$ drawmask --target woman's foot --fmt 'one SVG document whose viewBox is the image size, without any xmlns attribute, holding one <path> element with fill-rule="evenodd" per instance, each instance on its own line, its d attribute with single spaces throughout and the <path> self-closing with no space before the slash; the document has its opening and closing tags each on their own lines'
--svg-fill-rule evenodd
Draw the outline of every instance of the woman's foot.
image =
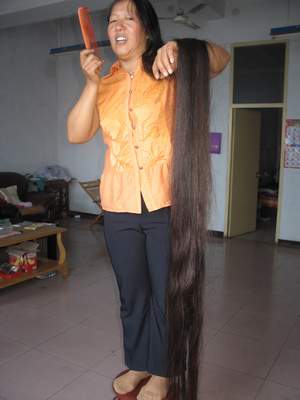
<svg viewBox="0 0 300 400">
<path fill-rule="evenodd" d="M 145 371 L 139 371 L 129 370 L 128 372 L 114 379 L 113 384 L 113 386 L 115 390 L 118 394 L 125 394 L 134 390 L 141 380 L 147 377 L 151 376 L 151 374 L 150 374 Z"/>
<path fill-rule="evenodd" d="M 139 393 L 137 397 L 137 400 L 162 400 L 166 398 L 167 396 L 168 391 L 169 387 L 169 378 L 153 375 L 152 376 L 149 380 L 146 385 L 143 386 Z"/>
</svg>

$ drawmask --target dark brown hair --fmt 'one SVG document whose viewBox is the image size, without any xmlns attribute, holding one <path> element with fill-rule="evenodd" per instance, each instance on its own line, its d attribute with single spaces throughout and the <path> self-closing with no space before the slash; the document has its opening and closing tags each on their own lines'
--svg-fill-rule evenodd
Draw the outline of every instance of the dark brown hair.
<svg viewBox="0 0 300 400">
<path fill-rule="evenodd" d="M 168 283 L 167 310 L 168 334 L 168 375 L 170 379 L 170 387 L 169 398 L 173 400 L 197 400 L 199 364 L 203 318 L 202 299 L 202 291 L 205 272 L 205 251 L 211 187 L 211 176 L 209 142 L 209 64 L 206 42 L 194 39 L 177 40 L 179 52 L 178 57 L 178 69 L 176 73 L 176 120 L 173 138 L 172 173 L 171 190 L 172 196 L 171 219 L 171 259 Z"/>
<path fill-rule="evenodd" d="M 161 35 L 161 32 L 157 15 L 152 5 L 149 0 L 129 0 L 136 10 L 137 15 L 143 27 L 147 37 L 147 45 L 146 50 L 143 54 L 142 58 L 145 71 L 151 76 L 153 76 L 152 66 L 156 57 L 158 49 L 164 45 Z M 126 0 L 114 0 L 109 9 L 108 14 L 108 22 L 114 5 L 120 2 Z"/>
</svg>

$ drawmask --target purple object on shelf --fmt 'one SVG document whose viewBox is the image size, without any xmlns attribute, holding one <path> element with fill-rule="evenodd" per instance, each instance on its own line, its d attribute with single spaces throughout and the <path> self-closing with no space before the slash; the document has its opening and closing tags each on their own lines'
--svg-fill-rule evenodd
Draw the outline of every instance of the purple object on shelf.
<svg viewBox="0 0 300 400">
<path fill-rule="evenodd" d="M 221 133 L 217 132 L 211 132 L 210 135 L 210 153 L 213 154 L 220 154 L 221 152 Z"/>
</svg>

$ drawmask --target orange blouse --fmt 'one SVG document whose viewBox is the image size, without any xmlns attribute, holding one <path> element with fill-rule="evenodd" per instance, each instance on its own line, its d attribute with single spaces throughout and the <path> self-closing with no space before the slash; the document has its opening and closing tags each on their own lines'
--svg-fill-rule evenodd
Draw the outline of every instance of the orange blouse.
<svg viewBox="0 0 300 400">
<path fill-rule="evenodd" d="M 137 69 L 132 76 L 122 68 L 119 62 L 113 64 L 110 73 L 102 78 L 99 85 L 98 100 L 98 106 L 100 125 L 107 148 L 105 156 L 104 170 L 101 176 L 100 191 L 101 205 L 104 210 L 118 212 L 141 213 L 141 192 L 149 212 L 171 205 L 170 181 L 171 139 L 174 118 L 175 98 L 175 78 L 169 77 L 161 80 L 157 80 L 149 76 L 143 68 L 141 59 Z M 224 64 L 224 59 L 218 60 L 216 69 L 220 72 L 224 68 L 228 61 Z"/>
</svg>

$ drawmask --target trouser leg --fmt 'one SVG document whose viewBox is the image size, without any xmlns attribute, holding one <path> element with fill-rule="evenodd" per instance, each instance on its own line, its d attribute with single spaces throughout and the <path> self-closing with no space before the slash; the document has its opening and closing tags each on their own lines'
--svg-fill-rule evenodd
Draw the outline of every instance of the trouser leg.
<svg viewBox="0 0 300 400">
<path fill-rule="evenodd" d="M 123 338 L 125 363 L 129 369 L 147 371 L 147 365 L 149 346 L 149 316 L 151 291 L 147 265 L 145 235 L 142 231 L 139 224 L 139 217 L 137 214 L 104 212 L 104 232 L 107 246 L 119 289 L 120 301 L 120 313 L 123 329 Z"/>
<path fill-rule="evenodd" d="M 166 308 L 167 282 L 168 278 L 169 266 L 170 240 L 169 224 L 170 218 L 170 208 L 163 208 L 152 213 L 150 218 L 143 224 L 143 229 L 146 235 L 146 242 L 148 266 L 151 285 L 150 327 L 149 338 L 149 344 L 148 371 L 153 374 L 161 376 L 167 376 L 167 331 Z"/>
<path fill-rule="evenodd" d="M 169 230 L 170 208 L 165 208 L 149 213 L 143 204 L 143 214 L 116 213 L 104 212 L 104 232 L 108 250 L 116 277 L 120 293 L 121 309 L 125 362 L 128 368 L 136 370 L 145 370 L 155 375 L 167 376 L 167 341 L 166 306 L 166 292 L 169 264 Z"/>
</svg>

